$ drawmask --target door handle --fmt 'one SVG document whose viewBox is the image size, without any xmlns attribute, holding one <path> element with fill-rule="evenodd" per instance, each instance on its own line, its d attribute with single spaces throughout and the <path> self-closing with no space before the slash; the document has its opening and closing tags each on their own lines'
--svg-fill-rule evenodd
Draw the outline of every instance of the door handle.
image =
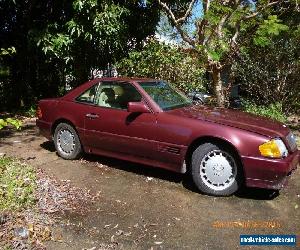
<svg viewBox="0 0 300 250">
<path fill-rule="evenodd" d="M 90 113 L 86 114 L 86 117 L 91 119 L 95 119 L 99 118 L 99 115 L 93 113 Z"/>
</svg>

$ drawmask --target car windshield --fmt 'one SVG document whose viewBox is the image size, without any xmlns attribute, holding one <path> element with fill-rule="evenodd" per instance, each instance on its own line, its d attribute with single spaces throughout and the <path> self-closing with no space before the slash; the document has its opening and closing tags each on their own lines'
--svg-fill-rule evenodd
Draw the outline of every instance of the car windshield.
<svg viewBox="0 0 300 250">
<path fill-rule="evenodd" d="M 160 107 L 164 111 L 178 108 L 188 106 L 192 104 L 192 101 L 179 91 L 171 86 L 171 85 L 163 81 L 158 81 L 154 82 L 153 81 L 149 82 L 139 82 L 140 85 L 151 97 Z"/>
</svg>

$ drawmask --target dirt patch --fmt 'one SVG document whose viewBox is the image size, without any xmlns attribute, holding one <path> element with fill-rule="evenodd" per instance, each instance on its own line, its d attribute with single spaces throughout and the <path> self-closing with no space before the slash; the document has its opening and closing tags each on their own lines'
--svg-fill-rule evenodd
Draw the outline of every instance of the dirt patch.
<svg viewBox="0 0 300 250">
<path fill-rule="evenodd" d="M 7 202 L 2 204 L 4 208 L 0 210 L 0 248 L 17 249 L 45 249 L 44 242 L 51 240 L 54 241 L 61 241 L 61 236 L 55 233 L 52 228 L 61 221 L 60 217 L 64 215 L 67 211 L 82 215 L 88 212 L 90 205 L 99 197 L 96 195 L 92 196 L 89 190 L 76 188 L 71 186 L 69 180 L 64 180 L 58 181 L 54 178 L 49 177 L 43 170 L 39 169 L 34 170 L 28 165 L 11 158 L 0 157 L 7 169 L 4 169 L 2 175 L 12 175 L 11 181 L 16 185 L 9 188 L 1 182 L 4 191 L 0 194 L 3 201 L 7 200 Z M 25 188 L 32 191 L 21 192 Z"/>
<path fill-rule="evenodd" d="M 39 136 L 34 123 L 29 123 L 24 130 L 15 132 L 1 138 L 0 151 L 9 155 L 17 156 L 24 159 L 33 166 L 43 169 L 47 174 L 52 175 L 59 180 L 68 180 L 69 185 L 88 190 L 99 195 L 100 199 L 93 204 L 90 211 L 83 215 L 71 212 L 66 213 L 60 217 L 61 221 L 52 227 L 52 231 L 62 236 L 60 241 L 47 243 L 47 249 L 195 249 L 239 249 L 239 234 L 300 234 L 300 173 L 299 168 L 291 178 L 287 187 L 279 192 L 275 192 L 259 189 L 247 189 L 234 196 L 217 198 L 199 194 L 187 176 L 145 166 L 103 157 L 86 155 L 79 161 L 67 161 L 60 158 L 56 155 L 53 144 Z M 271 249 L 285 249 L 279 247 Z"/>
</svg>

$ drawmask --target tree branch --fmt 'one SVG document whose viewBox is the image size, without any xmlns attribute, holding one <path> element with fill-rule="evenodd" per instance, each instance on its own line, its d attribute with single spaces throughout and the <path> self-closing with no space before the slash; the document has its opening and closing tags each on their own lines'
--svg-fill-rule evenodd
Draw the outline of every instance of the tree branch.
<svg viewBox="0 0 300 250">
<path fill-rule="evenodd" d="M 237 22 L 235 26 L 235 32 L 230 41 L 230 45 L 231 49 L 234 49 L 237 42 L 237 38 L 238 38 L 240 31 L 240 27 L 242 22 L 248 19 L 250 19 L 258 15 L 262 11 L 271 6 L 278 4 L 281 1 L 272 1 L 274 2 L 270 2 L 262 8 L 261 8 L 255 12 L 245 17 L 238 21 Z"/>
<path fill-rule="evenodd" d="M 201 20 L 202 21 L 197 23 L 197 32 L 199 44 L 205 45 L 205 27 L 207 26 L 208 22 L 205 16 L 208 12 L 210 7 L 210 0 L 203 0 L 202 3 L 202 8 L 204 12 L 204 18 Z"/>
<path fill-rule="evenodd" d="M 227 14 L 223 16 L 220 21 L 217 27 L 217 33 L 218 37 L 220 37 L 221 39 L 222 35 L 222 31 L 225 21 L 229 18 L 230 14 Z"/>
<path fill-rule="evenodd" d="M 274 2 L 270 2 L 262 8 L 251 14 L 245 17 L 244 16 L 244 20 L 250 19 L 256 16 L 263 10 L 271 6 L 278 4 L 280 1 L 272 1 Z"/>
<path fill-rule="evenodd" d="M 187 11 L 186 12 L 184 16 L 178 19 L 176 19 L 174 14 L 170 8 L 169 9 L 168 5 L 160 0 L 158 0 L 158 2 L 161 7 L 167 14 L 170 20 L 180 34 L 183 40 L 189 44 L 194 47 L 195 46 L 195 42 L 183 29 L 181 24 L 188 18 L 191 13 L 193 7 L 196 0 L 192 0 Z"/>
<path fill-rule="evenodd" d="M 179 17 L 176 21 L 178 22 L 176 23 L 181 23 L 186 21 L 189 16 L 191 15 L 193 7 L 196 1 L 197 0 L 192 0 L 189 5 L 189 7 L 186 12 L 184 16 L 180 18 Z"/>
<path fill-rule="evenodd" d="M 176 19 L 175 16 L 172 11 L 168 6 L 168 5 L 160 0 L 158 0 L 159 5 L 164 9 L 176 24 L 180 24 L 186 21 L 189 16 L 190 16 L 193 8 L 196 1 L 197 0 L 191 0 L 191 1 L 187 10 L 184 16 L 180 18 Z"/>
<path fill-rule="evenodd" d="M 205 14 L 209 11 L 210 5 L 210 0 L 206 0 L 206 1 L 203 0 L 203 6 L 204 14 Z"/>
<path fill-rule="evenodd" d="M 241 25 L 240 21 L 236 23 L 235 28 L 235 32 L 232 38 L 231 39 L 230 44 L 231 48 L 235 47 L 237 38 L 239 34 L 240 30 L 240 23 Z"/>
</svg>

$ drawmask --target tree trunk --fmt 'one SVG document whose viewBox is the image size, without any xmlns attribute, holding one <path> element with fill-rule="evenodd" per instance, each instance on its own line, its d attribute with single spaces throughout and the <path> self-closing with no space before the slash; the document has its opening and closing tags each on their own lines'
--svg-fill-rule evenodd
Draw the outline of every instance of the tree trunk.
<svg viewBox="0 0 300 250">
<path fill-rule="evenodd" d="M 212 72 L 213 83 L 213 87 L 214 95 L 216 96 L 217 106 L 222 107 L 226 106 L 225 105 L 225 95 L 223 83 L 221 77 L 221 70 L 218 66 L 218 65 L 213 64 L 211 68 Z"/>
</svg>

